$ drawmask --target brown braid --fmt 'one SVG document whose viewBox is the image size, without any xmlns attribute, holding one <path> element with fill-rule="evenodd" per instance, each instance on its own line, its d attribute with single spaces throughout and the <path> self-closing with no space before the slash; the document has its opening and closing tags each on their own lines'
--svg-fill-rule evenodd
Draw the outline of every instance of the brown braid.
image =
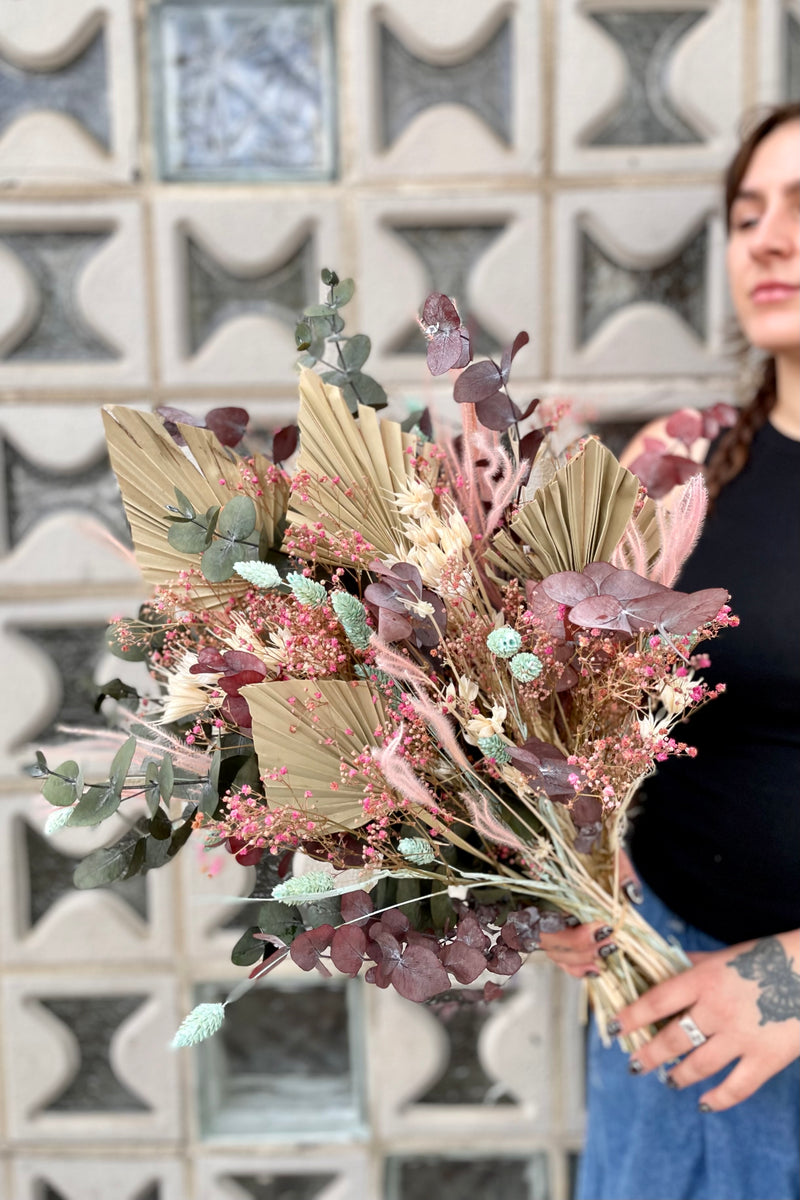
<svg viewBox="0 0 800 1200">
<path fill-rule="evenodd" d="M 722 488 L 734 479 L 746 465 L 754 437 L 765 424 L 777 401 L 776 368 L 774 357 L 765 362 L 760 383 L 751 401 L 742 408 L 736 423 L 720 440 L 709 460 L 706 471 L 706 479 L 711 503 L 715 500 Z M 758 122 L 743 139 L 727 170 L 725 177 L 725 193 L 726 219 L 729 224 L 731 210 L 752 157 L 758 145 L 777 127 L 800 116 L 800 102 L 795 101 L 767 109 Z"/>
</svg>

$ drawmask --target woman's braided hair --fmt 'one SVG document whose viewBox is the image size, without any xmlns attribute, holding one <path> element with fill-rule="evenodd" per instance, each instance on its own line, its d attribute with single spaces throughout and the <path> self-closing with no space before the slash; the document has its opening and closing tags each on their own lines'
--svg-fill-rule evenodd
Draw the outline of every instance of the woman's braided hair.
<svg viewBox="0 0 800 1200">
<path fill-rule="evenodd" d="M 709 460 L 706 471 L 706 481 L 710 499 L 713 503 L 721 490 L 739 474 L 748 461 L 752 441 L 759 430 L 765 425 L 777 399 L 775 358 L 769 357 L 764 363 L 761 376 L 752 399 L 741 409 L 737 421 L 720 440 Z M 777 127 L 800 116 L 800 102 L 790 102 L 770 109 L 743 140 L 726 173 L 725 180 L 726 219 L 729 229 L 730 213 L 744 176 L 757 146 Z"/>
</svg>

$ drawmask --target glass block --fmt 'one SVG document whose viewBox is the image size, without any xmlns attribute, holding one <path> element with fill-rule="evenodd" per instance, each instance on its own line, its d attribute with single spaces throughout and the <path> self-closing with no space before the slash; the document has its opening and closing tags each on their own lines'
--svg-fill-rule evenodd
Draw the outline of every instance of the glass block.
<svg viewBox="0 0 800 1200">
<path fill-rule="evenodd" d="M 151 32 L 154 57 L 157 133 L 162 178 L 177 180 L 325 179 L 334 176 L 336 155 L 333 9 L 330 0 L 295 0 L 265 4 L 260 0 L 235 0 L 207 3 L 190 0 L 167 0 L 153 9 Z"/>
<path fill-rule="evenodd" d="M 784 64 L 784 81 L 783 96 L 786 101 L 795 100 L 800 96 L 800 21 L 788 8 L 785 13 Z"/>
<path fill-rule="evenodd" d="M 186 248 L 188 303 L 189 352 L 194 355 L 217 329 L 230 320 L 247 313 L 263 314 L 281 321 L 293 330 L 297 321 L 297 314 L 316 297 L 318 288 L 313 239 L 308 236 L 285 260 L 267 272 L 256 275 L 230 272 L 193 239 L 187 238 Z"/>
<path fill-rule="evenodd" d="M 547 1155 L 540 1153 L 526 1157 L 498 1156 L 446 1157 L 442 1156 L 394 1157 L 386 1161 L 386 1200 L 467 1200 L 550 1200 Z"/>
<path fill-rule="evenodd" d="M 567 1156 L 567 1163 L 568 1193 L 570 1197 L 576 1195 L 579 1174 L 581 1161 L 581 1154 L 577 1152 L 570 1152 Z"/>
<path fill-rule="evenodd" d="M 492 355 L 499 349 L 496 339 L 486 332 L 470 314 L 468 299 L 468 278 L 475 264 L 504 231 L 505 222 L 477 225 L 395 225 L 391 231 L 411 248 L 426 268 L 429 289 L 456 298 L 462 318 L 471 330 L 473 349 L 476 355 Z M 408 328 L 401 333 L 387 352 L 399 354 L 425 354 L 427 341 L 417 323 L 410 320 Z"/>
<path fill-rule="evenodd" d="M 589 136 L 587 144 L 597 146 L 620 146 L 702 143 L 702 138 L 673 107 L 669 93 L 670 60 L 677 45 L 693 26 L 705 16 L 705 9 L 690 9 L 651 11 L 643 8 L 592 12 L 587 14 L 613 39 L 627 60 L 627 85 L 620 104 L 602 126 Z"/>
<path fill-rule="evenodd" d="M 265 854 L 257 865 L 251 869 L 254 875 L 252 888 L 246 899 L 265 899 L 271 896 L 273 887 L 280 882 L 279 867 L 283 856 Z M 245 904 L 238 910 L 221 926 L 222 929 L 243 930 L 252 924 L 258 909 L 251 904 Z M 250 444 L 250 432 L 248 428 L 248 441 Z"/>
<path fill-rule="evenodd" d="M 507 19 L 477 51 L 461 62 L 449 64 L 433 64 L 420 59 L 406 47 L 386 25 L 381 24 L 379 45 L 382 133 L 382 147 L 390 147 L 420 112 L 437 104 L 459 104 L 471 109 L 481 117 L 505 145 L 511 144 L 512 74 L 511 22 Z"/>
<path fill-rule="evenodd" d="M 250 1200 L 317 1200 L 336 1178 L 333 1174 L 270 1174 L 253 1175 L 233 1175 L 229 1177 Z"/>
<path fill-rule="evenodd" d="M 5 350 L 2 357 L 5 361 L 56 362 L 95 362 L 120 358 L 119 351 L 100 337 L 83 319 L 77 293 L 81 277 L 87 264 L 111 236 L 108 231 L 78 232 L 71 231 L 37 232 L 1 233 L 0 242 L 21 261 L 32 282 L 37 295 L 35 315 L 21 331 L 18 341 Z"/>
<path fill-rule="evenodd" d="M 18 544 L 36 524 L 47 517 L 69 511 L 82 511 L 105 523 L 123 544 L 130 545 L 130 535 L 117 484 L 105 453 L 80 469 L 63 471 L 48 469 L 30 461 L 8 440 L 0 438 L 0 459 L 6 467 L 1 477 L 5 500 L 8 545 L 4 549 L 9 550 Z"/>
<path fill-rule="evenodd" d="M 464 991 L 453 993 L 451 1001 L 444 997 L 428 1009 L 439 1021 L 449 1041 L 449 1056 L 444 1072 L 425 1093 L 415 1098 L 415 1104 L 451 1105 L 507 1104 L 515 1101 L 503 1091 L 503 1087 L 487 1075 L 478 1056 L 478 1041 L 484 1025 L 498 1013 L 497 1002 L 490 1007 L 480 1002 L 480 993 Z"/>
<path fill-rule="evenodd" d="M 358 983 L 343 985 L 334 980 L 322 985 L 297 986 L 270 984 L 260 986 L 229 1006 L 221 1032 L 198 1049 L 199 1105 L 204 1138 L 251 1137 L 309 1140 L 355 1135 L 363 1131 L 362 1042 L 362 994 Z M 221 1001 L 229 989 L 215 985 L 203 985 L 198 992 L 198 1001 Z"/>
<path fill-rule="evenodd" d="M 150 1107 L 118 1078 L 112 1065 L 111 1052 L 112 1040 L 120 1027 L 148 998 L 142 995 L 124 996 L 88 996 L 39 999 L 39 1003 L 68 1027 L 78 1045 L 79 1059 L 74 1076 L 60 1093 L 49 1102 L 43 1111 L 72 1113 L 133 1112 L 149 1111 Z"/>
<path fill-rule="evenodd" d="M 29 640 L 49 658 L 61 684 L 60 693 L 55 714 L 38 729 L 26 733 L 25 742 L 46 742 L 53 744 L 64 737 L 56 731 L 59 725 L 80 726 L 96 728 L 104 727 L 108 724 L 102 713 L 96 712 L 94 707 L 97 689 L 94 676 L 101 657 L 105 652 L 105 624 L 78 624 L 67 627 L 39 625 L 31 626 L 14 625 L 14 631 Z"/>
<path fill-rule="evenodd" d="M 27 113 L 46 110 L 59 112 L 73 118 L 107 151 L 110 147 L 110 119 L 107 90 L 107 64 L 105 27 L 90 36 L 89 44 L 82 44 L 76 55 L 63 65 L 44 70 L 39 66 L 34 70 L 27 70 L 0 55 L 0 134 L 20 117 Z"/>
<path fill-rule="evenodd" d="M 678 314 L 703 342 L 707 335 L 707 264 L 709 241 L 708 227 L 704 225 L 684 245 L 676 255 L 657 267 L 635 268 L 619 263 L 585 230 L 581 230 L 578 268 L 579 288 L 579 339 L 581 345 L 587 343 L 606 320 L 622 308 L 638 302 L 649 302 L 666 306 Z"/>
</svg>

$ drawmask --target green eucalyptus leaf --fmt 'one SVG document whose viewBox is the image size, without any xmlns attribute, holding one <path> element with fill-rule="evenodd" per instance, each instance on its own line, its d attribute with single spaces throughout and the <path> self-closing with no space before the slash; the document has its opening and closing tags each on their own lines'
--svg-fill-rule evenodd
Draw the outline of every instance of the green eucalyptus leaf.
<svg viewBox="0 0 800 1200">
<path fill-rule="evenodd" d="M 234 573 L 234 562 L 246 560 L 249 556 L 242 552 L 249 547 L 242 547 L 225 540 L 218 540 L 205 550 L 201 559 L 201 567 L 203 574 L 208 581 L 214 583 L 221 583 L 227 581 Z"/>
<path fill-rule="evenodd" d="M 50 772 L 46 760 L 45 756 L 42 751 L 38 750 L 35 753 L 36 764 L 30 768 L 30 775 L 35 778 L 46 778 Z"/>
<path fill-rule="evenodd" d="M 258 759 L 255 753 L 246 757 L 234 776 L 231 787 L 239 789 L 246 784 L 255 790 L 260 789 L 260 776 Z"/>
<path fill-rule="evenodd" d="M 351 300 L 355 291 L 355 284 L 353 278 L 345 278 L 332 287 L 332 302 L 337 307 L 343 306 Z"/>
<path fill-rule="evenodd" d="M 258 925 L 252 925 L 244 932 L 233 947 L 231 953 L 231 962 L 237 966 L 252 966 L 263 959 L 265 950 L 265 943 L 252 936 L 260 931 Z"/>
<path fill-rule="evenodd" d="M 321 270 L 320 278 L 324 286 L 335 286 L 340 281 L 337 273 L 333 270 L 326 267 Z"/>
<path fill-rule="evenodd" d="M 304 921 L 297 907 L 274 902 L 262 905 L 259 909 L 257 917 L 258 926 L 262 932 L 278 938 L 288 945 L 298 934 L 304 930 Z"/>
<path fill-rule="evenodd" d="M 150 817 L 154 816 L 156 811 L 158 811 L 160 795 L 159 790 L 159 765 L 154 761 L 151 760 L 147 762 L 145 770 L 145 797 Z"/>
<path fill-rule="evenodd" d="M 149 827 L 151 836 L 157 840 L 162 841 L 170 839 L 173 831 L 172 822 L 164 810 L 159 806 L 151 818 Z"/>
<path fill-rule="evenodd" d="M 121 792 L 109 785 L 91 785 L 83 794 L 74 808 L 70 820 L 70 825 L 81 827 L 98 825 L 116 812 L 120 805 L 122 799 Z"/>
<path fill-rule="evenodd" d="M 344 397 L 349 406 L 357 403 L 377 409 L 385 408 L 388 402 L 386 393 L 382 386 L 370 376 L 360 372 L 356 372 L 342 389 Z"/>
<path fill-rule="evenodd" d="M 181 553 L 193 554 L 202 552 L 206 544 L 207 534 L 204 525 L 199 523 L 199 518 L 192 522 L 186 523 L 178 523 L 171 525 L 167 533 L 167 540 L 172 547 Z"/>
<path fill-rule="evenodd" d="M 68 760 L 58 766 L 54 772 L 50 773 L 42 788 L 42 793 L 51 805 L 58 807 L 70 806 L 83 791 L 83 776 L 80 766 L 73 760 Z"/>
<path fill-rule="evenodd" d="M 217 505 L 209 508 L 205 514 L 206 528 L 205 547 L 211 545 L 218 521 L 221 510 L 221 506 Z"/>
<path fill-rule="evenodd" d="M 110 771 L 110 786 L 115 790 L 121 791 L 123 785 L 130 769 L 131 763 L 136 749 L 137 741 L 135 736 L 130 736 L 116 753 L 112 761 Z"/>
<path fill-rule="evenodd" d="M 332 311 L 330 306 L 326 304 L 315 304 L 307 307 L 303 310 L 305 317 L 320 319 L 321 318 L 328 319 Z"/>
<path fill-rule="evenodd" d="M 369 336 L 362 334 L 356 334 L 342 343 L 341 352 L 348 372 L 359 371 L 368 358 L 371 350 L 371 342 Z"/>
<path fill-rule="evenodd" d="M 173 833 L 169 845 L 168 857 L 172 858 L 179 852 L 189 839 L 193 830 L 193 819 L 197 810 L 195 806 L 191 806 L 188 813 L 184 812 L 184 818 L 183 822 Z"/>
<path fill-rule="evenodd" d="M 234 497 L 222 508 L 217 525 L 218 534 L 225 538 L 239 540 L 247 538 L 255 530 L 256 520 L 256 511 L 254 502 L 249 496 L 239 495 Z"/>
<path fill-rule="evenodd" d="M 119 701 L 130 699 L 139 700 L 139 693 L 137 689 L 119 679 L 115 678 L 101 686 L 94 703 L 94 711 L 99 712 L 103 702 L 107 697 Z"/>
<path fill-rule="evenodd" d="M 447 929 L 452 930 L 456 928 L 457 918 L 454 906 L 446 890 L 446 882 L 443 877 L 441 885 L 434 884 L 434 889 L 429 901 L 432 921 L 435 930 L 440 933 Z"/>
<path fill-rule="evenodd" d="M 135 841 L 124 840 L 114 846 L 101 848 L 92 852 L 76 866 L 73 876 L 73 881 L 76 888 L 83 889 L 101 887 L 125 877 L 132 862 L 140 838 Z"/>
<path fill-rule="evenodd" d="M 306 351 L 311 343 L 313 336 L 310 324 L 304 321 L 300 321 L 295 328 L 295 337 L 296 347 L 298 351 Z"/>
<path fill-rule="evenodd" d="M 174 788 L 174 768 L 172 760 L 169 756 L 165 756 L 160 765 L 158 771 L 158 781 L 160 796 L 164 803 L 168 804 L 172 796 Z"/>
<path fill-rule="evenodd" d="M 342 387 L 349 382 L 350 377 L 348 373 L 340 370 L 330 370 L 322 373 L 321 377 L 324 382 L 335 386 Z"/>
<path fill-rule="evenodd" d="M 175 492 L 178 508 L 183 517 L 191 521 L 196 515 L 194 507 L 192 503 L 179 489 L 175 488 Z"/>
<path fill-rule="evenodd" d="M 169 853 L 171 844 L 169 839 L 158 840 L 154 837 L 148 837 L 144 839 L 145 845 L 145 855 L 144 870 L 156 869 L 166 864 L 169 860 Z"/>
</svg>

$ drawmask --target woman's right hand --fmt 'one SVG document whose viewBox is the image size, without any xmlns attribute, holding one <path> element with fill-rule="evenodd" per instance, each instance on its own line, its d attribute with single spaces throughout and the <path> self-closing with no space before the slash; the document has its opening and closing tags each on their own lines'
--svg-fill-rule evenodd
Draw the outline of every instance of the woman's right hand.
<svg viewBox="0 0 800 1200">
<path fill-rule="evenodd" d="M 551 961 L 576 978 L 597 977 L 603 960 L 616 952 L 612 928 L 598 921 L 566 928 L 554 933 L 541 933 L 540 945 Z M 628 890 L 640 889 L 640 884 L 630 861 L 624 851 L 620 851 L 619 870 L 622 887 Z"/>
</svg>

